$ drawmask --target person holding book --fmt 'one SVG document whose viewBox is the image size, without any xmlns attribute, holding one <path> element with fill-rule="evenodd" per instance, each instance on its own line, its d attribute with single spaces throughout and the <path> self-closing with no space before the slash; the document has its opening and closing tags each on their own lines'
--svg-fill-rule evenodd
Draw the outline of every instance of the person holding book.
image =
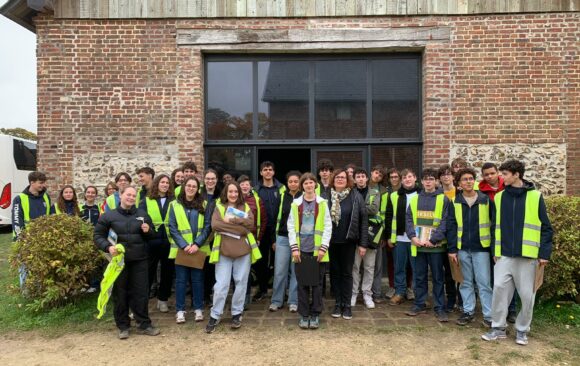
<svg viewBox="0 0 580 366">
<path fill-rule="evenodd" d="M 169 258 L 170 246 L 168 226 L 169 221 L 168 210 L 170 204 L 173 200 L 173 188 L 170 181 L 170 177 L 165 174 L 159 174 L 148 186 L 148 190 L 139 207 L 147 211 L 153 222 L 155 229 L 155 233 L 148 240 L 149 280 L 149 289 L 156 282 L 158 265 L 160 264 L 160 277 L 157 286 L 157 291 L 151 291 L 150 297 L 157 296 L 157 308 L 161 312 L 165 313 L 169 311 L 167 302 L 170 297 L 174 273 L 174 264 L 173 260 Z"/>
<path fill-rule="evenodd" d="M 336 169 L 331 180 L 331 193 L 329 201 L 329 208 L 332 224 L 332 232 L 330 252 L 330 276 L 336 302 L 331 316 L 335 318 L 341 317 L 347 320 L 352 319 L 351 298 L 353 286 L 353 277 L 352 273 L 355 257 L 355 251 L 358 250 L 361 257 L 365 256 L 368 245 L 368 216 L 365 201 L 361 194 L 353 188 L 354 184 L 344 169 Z"/>
<path fill-rule="evenodd" d="M 120 203 L 118 207 L 101 215 L 94 230 L 94 242 L 97 247 L 113 256 L 119 255 L 115 244 L 121 244 L 125 247 L 124 260 L 124 268 L 117 278 L 113 287 L 114 315 L 115 323 L 119 330 L 119 339 L 127 339 L 129 335 L 130 324 L 129 311 L 130 307 L 138 326 L 138 333 L 153 336 L 160 334 L 159 329 L 153 326 L 148 312 L 148 281 L 147 238 L 154 233 L 153 222 L 145 210 L 135 208 L 135 203 L 137 192 L 133 186 L 126 186 L 120 192 Z"/>
<path fill-rule="evenodd" d="M 447 217 L 450 203 L 442 190 L 436 188 L 437 170 L 428 168 L 423 170 L 421 180 L 424 190 L 410 199 L 406 215 L 406 233 L 411 242 L 411 254 L 415 260 L 414 274 L 415 278 L 415 297 L 414 304 L 410 310 L 405 313 L 409 316 L 415 316 L 426 313 L 426 308 L 425 304 L 428 292 L 428 269 L 431 268 L 435 317 L 441 322 L 448 322 L 448 316 L 445 309 L 443 260 L 447 260 L 446 255 L 447 251 L 446 230 Z"/>
<path fill-rule="evenodd" d="M 474 320 L 476 300 L 474 283 L 476 284 L 482 309 L 484 325 L 489 327 L 491 323 L 491 311 L 492 291 L 490 281 L 490 261 L 489 250 L 494 234 L 494 221 L 495 207 L 493 202 L 486 194 L 473 189 L 477 173 L 471 168 L 463 168 L 458 171 L 455 178 L 456 184 L 462 189 L 458 190 L 448 215 L 448 225 L 447 236 L 449 252 L 448 256 L 452 266 L 459 263 L 463 279 L 459 287 L 463 303 L 463 314 L 457 319 L 456 323 L 462 326 L 466 325 Z"/>
<path fill-rule="evenodd" d="M 250 207 L 243 200 L 241 189 L 237 182 L 230 182 L 224 188 L 219 198 L 216 202 L 216 206 L 212 216 L 211 225 L 214 232 L 214 241 L 210 256 L 210 263 L 215 263 L 215 280 L 213 302 L 210 319 L 206 327 L 206 333 L 214 332 L 221 318 L 232 278 L 235 284 L 235 288 L 231 302 L 231 311 L 232 317 L 231 328 L 236 329 L 241 327 L 245 296 L 251 264 L 256 262 L 261 256 L 256 240 L 252 233 L 254 226 L 254 219 Z"/>
<path fill-rule="evenodd" d="M 185 323 L 186 305 L 186 292 L 189 283 L 191 286 L 191 300 L 196 322 L 203 321 L 204 291 L 204 278 L 203 265 L 205 258 L 210 252 L 208 244 L 204 244 L 211 230 L 210 219 L 206 211 L 206 205 L 199 190 L 200 183 L 194 175 L 185 179 L 180 193 L 170 205 L 168 215 L 168 224 L 170 235 L 173 241 L 169 257 L 176 259 L 175 267 L 176 321 L 179 324 Z M 201 268 L 195 268 L 191 261 L 186 261 L 192 257 L 185 258 L 181 263 L 182 256 L 201 256 Z"/>
<path fill-rule="evenodd" d="M 301 317 L 299 323 L 301 329 L 318 329 L 320 322 L 320 314 L 323 308 L 322 297 L 322 283 L 326 270 L 326 264 L 329 260 L 328 250 L 332 233 L 332 224 L 328 202 L 314 192 L 318 184 L 314 174 L 307 172 L 302 175 L 299 182 L 299 186 L 303 193 L 292 202 L 287 222 L 288 238 L 296 273 L 298 289 L 298 312 Z M 293 187 L 289 184 L 290 193 Z"/>
<path fill-rule="evenodd" d="M 527 333 L 530 329 L 536 292 L 536 274 L 548 264 L 552 250 L 553 231 L 542 194 L 536 189 L 532 183 L 524 179 L 525 167 L 523 162 L 516 160 L 508 160 L 499 167 L 505 182 L 505 190 L 496 194 L 494 199 L 496 211 L 495 218 L 494 259 L 496 263 L 494 270 L 494 281 L 492 303 L 492 329 L 487 333 L 482 335 L 482 339 L 489 341 L 506 338 L 506 318 L 508 314 L 508 304 L 517 289 L 521 302 L 521 308 L 515 322 L 516 336 L 515 342 L 520 345 L 528 345 Z"/>
</svg>

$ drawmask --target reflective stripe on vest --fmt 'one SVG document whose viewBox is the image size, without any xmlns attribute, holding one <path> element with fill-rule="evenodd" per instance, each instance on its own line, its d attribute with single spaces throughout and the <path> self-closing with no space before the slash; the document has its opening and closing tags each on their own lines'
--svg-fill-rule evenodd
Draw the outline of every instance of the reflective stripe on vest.
<svg viewBox="0 0 580 366">
<path fill-rule="evenodd" d="M 192 229 L 184 207 L 176 201 L 171 201 L 169 208 L 167 218 L 169 217 L 169 212 L 173 210 L 177 223 L 177 229 L 185 241 L 189 244 L 194 242 L 193 230 Z M 203 230 L 205 217 L 203 213 L 198 212 L 196 236 Z M 178 251 L 178 247 L 174 240 L 172 240 L 168 259 L 175 259 Z M 209 244 L 204 244 L 198 249 L 209 255 L 210 253 Z"/>
<path fill-rule="evenodd" d="M 256 232 L 258 236 L 260 234 L 261 220 L 261 210 L 260 203 L 261 203 L 258 193 L 253 190 L 252 189 L 252 193 L 255 200 L 256 208 L 256 216 L 257 214 L 256 223 Z"/>
<path fill-rule="evenodd" d="M 539 216 L 539 206 L 541 195 L 539 191 L 536 190 L 526 191 L 526 195 L 522 243 L 522 256 L 529 258 L 538 258 L 541 236 L 541 222 Z M 502 191 L 497 193 L 494 200 L 496 205 L 496 222 L 495 239 L 494 254 L 497 258 L 501 256 L 501 202 L 504 191 Z"/>
<path fill-rule="evenodd" d="M 489 202 L 485 204 L 479 203 L 478 202 L 479 224 L 479 230 L 480 242 L 482 247 L 486 248 L 490 246 L 491 240 L 491 224 L 489 214 Z M 462 203 L 454 203 L 454 208 L 455 216 L 457 223 L 457 248 L 460 250 L 462 247 L 463 223 L 463 218 L 462 216 L 463 212 Z"/>
<path fill-rule="evenodd" d="M 284 199 L 284 195 L 287 193 L 282 193 L 280 197 L 280 203 L 277 218 L 275 233 L 275 235 L 277 235 L 279 230 L 281 218 L 282 218 L 282 212 Z M 257 231 L 258 233 L 260 232 L 258 231 Z"/>
<path fill-rule="evenodd" d="M 29 197 L 28 195 L 24 193 L 20 193 L 19 195 L 21 203 L 22 211 L 23 211 L 24 223 L 25 225 L 30 222 L 30 208 Z M 43 198 L 46 208 L 46 215 L 50 215 L 50 201 L 47 194 L 45 193 L 43 194 Z"/>
<path fill-rule="evenodd" d="M 322 242 L 322 237 L 324 230 L 324 220 L 327 208 L 327 201 L 323 199 L 318 205 L 318 213 L 315 219 L 314 236 L 314 249 L 313 256 L 317 258 Z M 295 231 L 296 235 L 296 242 L 299 249 L 300 249 L 300 226 L 299 209 L 298 204 L 292 203 L 291 208 L 291 214 L 294 220 Z M 322 262 L 329 262 L 329 254 L 327 250 L 323 257 Z"/>
<path fill-rule="evenodd" d="M 221 234 L 216 231 L 214 235 L 214 239 L 213 246 L 211 250 L 210 258 L 209 263 L 215 263 L 219 262 L 220 250 L 221 238 Z M 245 239 L 249 243 L 251 250 L 251 263 L 254 263 L 262 257 L 259 248 L 255 239 L 254 235 L 250 232 Z M 225 215 L 225 208 L 218 199 L 216 202 L 216 210 L 217 208 L 221 218 L 224 219 Z M 250 212 L 250 206 L 246 203 L 243 205 L 245 206 L 244 210 L 246 213 Z"/>
<path fill-rule="evenodd" d="M 396 243 L 397 233 L 397 215 L 398 197 L 399 195 L 395 192 L 389 194 L 393 209 L 393 213 L 391 225 L 391 236 L 390 238 L 393 245 L 397 244 Z"/>
<path fill-rule="evenodd" d="M 440 225 L 442 218 L 445 195 L 442 193 L 436 196 L 436 202 L 435 209 L 433 215 L 433 227 L 436 228 Z M 417 219 L 418 203 L 419 195 L 417 194 L 411 198 L 410 205 L 411 210 L 413 219 L 414 226 L 417 226 Z M 411 255 L 415 257 L 417 256 L 417 246 L 411 244 Z M 441 241 L 441 244 L 446 244 L 446 239 Z"/>
</svg>

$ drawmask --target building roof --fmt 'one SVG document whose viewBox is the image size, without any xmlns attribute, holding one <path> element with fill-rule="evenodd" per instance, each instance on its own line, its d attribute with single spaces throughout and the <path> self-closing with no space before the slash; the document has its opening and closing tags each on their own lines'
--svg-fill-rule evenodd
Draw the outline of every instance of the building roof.
<svg viewBox="0 0 580 366">
<path fill-rule="evenodd" d="M 36 32 L 35 26 L 32 19 L 40 12 L 53 12 L 53 0 L 8 0 L 0 9 L 0 14 L 1 14 L 32 32 Z"/>
</svg>

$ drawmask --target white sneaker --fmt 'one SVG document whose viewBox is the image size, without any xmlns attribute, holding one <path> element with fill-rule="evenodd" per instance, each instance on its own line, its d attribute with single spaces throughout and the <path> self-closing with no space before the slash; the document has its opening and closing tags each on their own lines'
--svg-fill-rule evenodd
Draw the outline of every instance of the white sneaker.
<svg viewBox="0 0 580 366">
<path fill-rule="evenodd" d="M 298 306 L 295 304 L 290 304 L 289 307 L 289 311 L 292 313 L 296 313 L 298 309 Z"/>
<path fill-rule="evenodd" d="M 364 296 L 364 301 L 366 308 L 370 309 L 374 309 L 375 308 L 375 304 L 371 296 Z"/>
<path fill-rule="evenodd" d="M 409 288 L 407 288 L 406 293 L 406 298 L 409 300 L 414 300 L 415 298 L 415 297 L 413 289 Z"/>
<path fill-rule="evenodd" d="M 357 306 L 356 305 L 357 299 L 357 295 L 352 295 L 351 300 L 351 305 L 350 303 L 351 307 Z"/>
<path fill-rule="evenodd" d="M 195 321 L 198 322 L 203 321 L 204 319 L 203 311 L 199 309 L 194 311 L 195 313 Z"/>
<path fill-rule="evenodd" d="M 181 324 L 186 322 L 185 315 L 185 311 L 178 311 L 176 314 L 176 322 L 177 324 Z"/>
<path fill-rule="evenodd" d="M 385 297 L 390 299 L 391 298 L 395 295 L 396 291 L 394 288 L 389 287 L 386 289 L 385 296 Z"/>
<path fill-rule="evenodd" d="M 158 300 L 157 305 L 157 309 L 159 309 L 159 311 L 163 313 L 167 313 L 169 310 L 168 306 L 167 301 L 162 301 Z"/>
</svg>

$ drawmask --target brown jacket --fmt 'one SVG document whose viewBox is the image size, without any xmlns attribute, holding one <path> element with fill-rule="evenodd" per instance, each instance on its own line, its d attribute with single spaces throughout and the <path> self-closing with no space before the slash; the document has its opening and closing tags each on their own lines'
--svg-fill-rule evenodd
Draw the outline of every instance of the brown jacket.
<svg viewBox="0 0 580 366">
<path fill-rule="evenodd" d="M 240 245 L 248 249 L 248 254 L 250 251 L 246 239 L 247 235 L 254 230 L 254 218 L 251 209 L 248 213 L 248 217 L 244 219 L 235 217 L 226 222 L 220 215 L 219 210 L 216 208 L 213 213 L 211 223 L 213 231 L 223 233 L 229 233 L 237 235 L 241 237 L 240 240 L 227 235 L 221 235 L 221 242 L 220 247 L 231 247 L 235 245 Z M 246 211 L 244 205 L 236 207 L 236 208 L 242 211 Z"/>
</svg>

